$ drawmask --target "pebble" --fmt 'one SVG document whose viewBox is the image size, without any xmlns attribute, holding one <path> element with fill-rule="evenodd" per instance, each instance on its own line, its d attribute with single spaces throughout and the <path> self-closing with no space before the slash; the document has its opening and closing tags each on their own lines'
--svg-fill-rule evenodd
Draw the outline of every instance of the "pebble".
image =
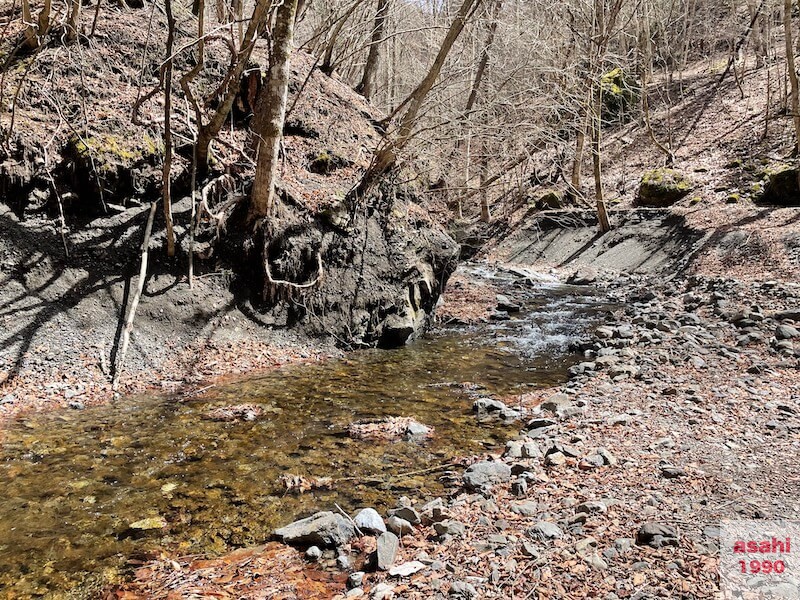
<svg viewBox="0 0 800 600">
<path fill-rule="evenodd" d="M 305 555 L 307 559 L 314 562 L 319 560 L 322 556 L 322 551 L 319 547 L 315 546 L 310 546 L 306 551 Z"/>
</svg>

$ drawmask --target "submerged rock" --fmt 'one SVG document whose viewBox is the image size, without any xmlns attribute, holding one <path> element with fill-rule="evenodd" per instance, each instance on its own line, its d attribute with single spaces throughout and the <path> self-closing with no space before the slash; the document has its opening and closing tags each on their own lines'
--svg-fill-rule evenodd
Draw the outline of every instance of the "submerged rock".
<svg viewBox="0 0 800 600">
<path fill-rule="evenodd" d="M 167 524 L 164 518 L 160 517 L 149 517 L 129 524 L 129 529 L 140 530 L 152 530 L 165 528 Z"/>
<path fill-rule="evenodd" d="M 351 540 L 355 535 L 354 527 L 351 522 L 340 515 L 328 511 L 324 511 L 294 522 L 284 527 L 275 530 L 274 535 L 283 542 L 290 545 L 310 546 L 315 545 L 325 547 L 339 547 Z"/>
<path fill-rule="evenodd" d="M 384 419 L 372 420 L 364 420 L 349 424 L 348 433 L 352 437 L 358 439 L 381 439 L 388 440 L 402 438 L 417 440 L 432 436 L 434 429 L 421 423 L 410 417 L 389 417 Z"/>
</svg>

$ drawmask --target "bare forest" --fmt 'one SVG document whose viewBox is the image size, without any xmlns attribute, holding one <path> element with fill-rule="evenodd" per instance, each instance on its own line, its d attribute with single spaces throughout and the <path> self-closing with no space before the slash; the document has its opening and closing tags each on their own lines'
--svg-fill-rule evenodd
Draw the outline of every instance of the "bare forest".
<svg viewBox="0 0 800 600">
<path fill-rule="evenodd" d="M 799 516 L 797 466 L 800 267 L 800 2 L 768 0 L 0 0 L 0 597 L 205 598 L 710 598 L 739 584 L 726 580 L 725 519 L 790 519 Z M 797 592 L 800 579 L 767 580 L 758 593 Z"/>
</svg>

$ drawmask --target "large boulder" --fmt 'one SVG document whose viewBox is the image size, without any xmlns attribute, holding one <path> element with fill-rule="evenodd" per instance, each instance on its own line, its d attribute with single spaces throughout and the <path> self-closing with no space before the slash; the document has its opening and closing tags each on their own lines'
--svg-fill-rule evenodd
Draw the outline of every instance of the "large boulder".
<svg viewBox="0 0 800 600">
<path fill-rule="evenodd" d="M 335 547 L 343 546 L 355 536 L 354 527 L 351 522 L 340 515 L 328 511 L 324 511 L 294 522 L 275 531 L 273 535 L 288 545 L 308 546 Z"/>
<path fill-rule="evenodd" d="M 763 192 L 759 200 L 763 203 L 784 206 L 800 206 L 800 170 L 797 165 L 781 164 L 768 169 L 764 172 L 766 180 Z"/>
<path fill-rule="evenodd" d="M 662 168 L 645 172 L 641 180 L 637 200 L 637 205 L 645 207 L 669 207 L 690 193 L 694 186 L 693 182 L 686 176 L 678 171 L 671 169 Z"/>
</svg>

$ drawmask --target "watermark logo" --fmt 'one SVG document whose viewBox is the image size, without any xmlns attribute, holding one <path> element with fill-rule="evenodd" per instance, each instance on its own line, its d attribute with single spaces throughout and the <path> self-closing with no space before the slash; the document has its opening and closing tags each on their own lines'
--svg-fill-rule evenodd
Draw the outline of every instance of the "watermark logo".
<svg viewBox="0 0 800 600">
<path fill-rule="evenodd" d="M 787 598 L 800 599 L 800 521 L 777 520 L 773 521 L 755 520 L 726 520 L 721 522 L 720 537 L 720 580 L 722 597 L 726 599 L 740 598 L 744 600 L 767 598 Z"/>
</svg>

